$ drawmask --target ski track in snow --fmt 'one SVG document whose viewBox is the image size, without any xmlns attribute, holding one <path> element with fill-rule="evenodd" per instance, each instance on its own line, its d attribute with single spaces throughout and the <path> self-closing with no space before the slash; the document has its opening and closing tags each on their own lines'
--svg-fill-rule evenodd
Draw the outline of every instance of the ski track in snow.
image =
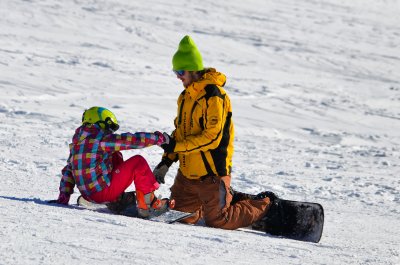
<svg viewBox="0 0 400 265">
<path fill-rule="evenodd" d="M 267 2 L 259 0 L 219 2 L 171 1 L 126 2 L 119 0 L 103 0 L 83 1 L 26 0 L 22 1 L 0 1 L 0 175 L 2 182 L 0 186 L 0 264 L 133 264 L 322 264 L 400 264 L 400 179 L 400 52 L 400 3 L 395 0 L 313 1 L 293 1 Z M 232 186 L 249 194 L 271 189 L 283 198 L 320 202 L 325 208 L 325 227 L 321 242 L 316 244 L 287 240 L 244 229 L 233 231 L 178 224 L 170 225 L 88 211 L 77 208 L 48 205 L 45 200 L 56 198 L 60 174 L 68 155 L 68 143 L 84 109 L 94 105 L 100 105 L 113 109 L 121 124 L 121 131 L 172 131 L 176 100 L 182 88 L 171 72 L 171 57 L 184 33 L 192 35 L 203 55 L 205 65 L 215 67 L 228 76 L 226 87 L 232 101 L 235 126 L 235 148 Z M 161 159 L 161 149 L 153 147 L 125 152 L 124 157 L 142 154 L 153 168 Z M 178 165 L 173 164 L 159 192 L 167 197 Z M 72 204 L 78 198 L 76 192 L 71 199 Z"/>
</svg>

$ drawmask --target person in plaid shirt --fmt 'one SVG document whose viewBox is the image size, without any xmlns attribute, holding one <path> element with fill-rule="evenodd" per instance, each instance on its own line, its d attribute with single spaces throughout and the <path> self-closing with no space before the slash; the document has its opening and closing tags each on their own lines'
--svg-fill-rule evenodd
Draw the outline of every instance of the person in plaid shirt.
<svg viewBox="0 0 400 265">
<path fill-rule="evenodd" d="M 162 133 L 157 131 L 153 133 L 143 132 L 114 134 L 119 127 L 117 120 L 114 114 L 106 108 L 98 107 L 92 107 L 83 113 L 81 126 L 77 128 L 70 144 L 70 154 L 66 165 L 63 169 L 60 183 L 58 199 L 51 202 L 67 205 L 76 185 L 83 197 L 87 200 L 98 203 L 109 203 L 110 208 L 117 206 L 119 212 L 134 202 L 135 197 L 132 192 L 127 193 L 123 192 L 134 182 L 136 190 L 136 194 L 139 216 L 145 218 L 155 212 L 159 213 L 167 210 L 169 203 L 168 199 L 159 200 L 153 193 L 159 188 L 159 184 L 156 180 L 146 160 L 140 155 L 133 156 L 124 162 L 121 151 L 148 147 L 154 145 L 160 146 L 165 143 L 166 139 Z"/>
</svg>

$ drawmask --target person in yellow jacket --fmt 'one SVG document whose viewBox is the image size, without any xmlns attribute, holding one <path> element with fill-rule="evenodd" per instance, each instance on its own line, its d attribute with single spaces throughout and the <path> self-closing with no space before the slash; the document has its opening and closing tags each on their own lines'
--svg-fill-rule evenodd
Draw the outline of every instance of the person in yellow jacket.
<svg viewBox="0 0 400 265">
<path fill-rule="evenodd" d="M 196 223 L 200 218 L 204 218 L 205 224 L 208 226 L 226 229 L 234 229 L 248 226 L 261 219 L 266 213 L 271 203 L 270 197 L 261 195 L 251 199 L 246 199 L 233 203 L 230 190 L 234 134 L 234 127 L 232 119 L 232 106 L 228 95 L 223 88 L 226 81 L 226 76 L 212 68 L 203 68 L 202 57 L 194 42 L 190 36 L 186 36 L 180 41 L 178 49 L 172 58 L 173 70 L 177 77 L 182 81 L 184 88 L 178 99 L 177 115 L 174 121 L 175 129 L 171 135 L 164 133 L 168 142 L 162 146 L 165 152 L 162 159 L 153 172 L 159 183 L 165 183 L 164 178 L 169 168 L 173 162 L 179 161 L 179 168 L 173 185 L 171 189 L 171 199 L 175 199 L 175 209 L 187 212 L 195 212 L 195 215 L 184 221 L 188 223 Z"/>
</svg>

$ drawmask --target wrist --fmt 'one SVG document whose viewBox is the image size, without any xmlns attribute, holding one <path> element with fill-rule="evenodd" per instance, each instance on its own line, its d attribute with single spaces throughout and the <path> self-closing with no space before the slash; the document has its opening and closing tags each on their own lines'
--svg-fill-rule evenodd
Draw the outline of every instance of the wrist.
<svg viewBox="0 0 400 265">
<path fill-rule="evenodd" d="M 70 194 L 64 192 L 60 192 L 57 202 L 58 200 L 58 203 L 63 204 L 67 204 L 69 203 L 70 195 Z"/>
<path fill-rule="evenodd" d="M 174 162 L 172 160 L 166 157 L 163 157 L 161 162 L 169 168 L 172 164 Z"/>
<path fill-rule="evenodd" d="M 166 139 L 164 135 L 161 132 L 157 131 L 154 133 L 156 136 L 156 145 L 160 146 L 165 143 Z"/>
</svg>

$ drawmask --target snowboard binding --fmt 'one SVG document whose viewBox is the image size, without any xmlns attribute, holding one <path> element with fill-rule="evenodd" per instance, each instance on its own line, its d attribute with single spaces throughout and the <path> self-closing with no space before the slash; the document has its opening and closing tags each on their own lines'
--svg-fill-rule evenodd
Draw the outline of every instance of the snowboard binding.
<svg viewBox="0 0 400 265">
<path fill-rule="evenodd" d="M 117 201 L 114 202 L 106 203 L 107 208 L 112 212 L 116 214 L 119 214 L 126 210 L 127 208 L 132 207 L 136 207 L 136 196 L 134 191 L 130 191 L 132 192 L 125 192 L 121 194 Z"/>
</svg>

